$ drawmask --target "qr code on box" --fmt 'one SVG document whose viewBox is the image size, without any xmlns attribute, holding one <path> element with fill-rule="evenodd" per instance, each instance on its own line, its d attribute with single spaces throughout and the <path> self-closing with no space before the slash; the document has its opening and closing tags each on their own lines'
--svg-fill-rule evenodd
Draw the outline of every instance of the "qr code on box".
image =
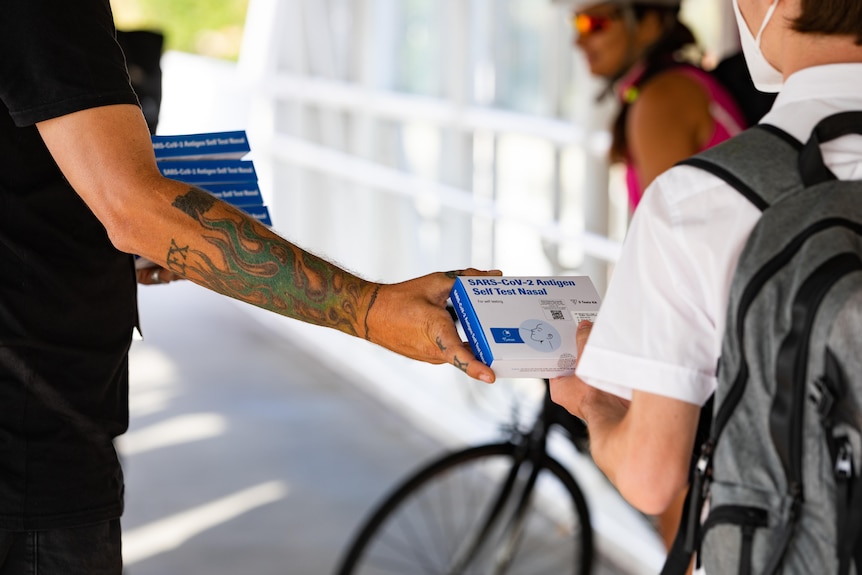
<svg viewBox="0 0 862 575">
<path fill-rule="evenodd" d="M 571 319 L 571 313 L 567 311 L 567 306 L 563 300 L 546 299 L 540 302 L 541 307 L 546 320 L 553 321 L 565 321 Z"/>
</svg>

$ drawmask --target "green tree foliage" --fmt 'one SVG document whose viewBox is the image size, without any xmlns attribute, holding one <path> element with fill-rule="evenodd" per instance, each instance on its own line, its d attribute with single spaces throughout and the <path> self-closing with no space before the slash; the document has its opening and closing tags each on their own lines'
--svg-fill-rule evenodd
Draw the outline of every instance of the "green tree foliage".
<svg viewBox="0 0 862 575">
<path fill-rule="evenodd" d="M 238 56 L 246 13 L 249 0 L 111 0 L 118 29 L 158 29 L 166 35 L 166 50 L 176 50 L 235 60 Z"/>
</svg>

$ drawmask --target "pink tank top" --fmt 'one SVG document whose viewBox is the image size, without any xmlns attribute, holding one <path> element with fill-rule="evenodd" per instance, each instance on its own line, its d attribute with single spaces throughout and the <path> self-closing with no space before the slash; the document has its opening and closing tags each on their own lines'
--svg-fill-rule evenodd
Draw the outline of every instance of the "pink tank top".
<svg viewBox="0 0 862 575">
<path fill-rule="evenodd" d="M 708 93 L 710 100 L 710 112 L 714 122 L 714 129 L 712 135 L 698 152 L 709 148 L 737 134 L 747 127 L 742 113 L 730 94 L 714 77 L 704 70 L 688 65 L 681 65 L 671 69 L 675 72 L 684 74 L 698 82 Z M 630 210 L 634 211 L 640 201 L 643 191 L 640 187 L 637 173 L 632 163 L 628 162 L 626 168 L 626 180 Z M 632 86 L 635 82 L 629 82 L 628 87 Z"/>
</svg>

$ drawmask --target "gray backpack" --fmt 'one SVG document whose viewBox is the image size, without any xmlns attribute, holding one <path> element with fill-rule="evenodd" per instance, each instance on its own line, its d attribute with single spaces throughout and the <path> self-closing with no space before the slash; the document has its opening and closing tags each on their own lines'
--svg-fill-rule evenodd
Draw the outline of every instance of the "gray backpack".
<svg viewBox="0 0 862 575">
<path fill-rule="evenodd" d="M 732 285 L 709 434 L 695 459 L 687 509 L 678 536 L 662 574 L 683 573 L 695 551 L 707 574 L 853 574 L 862 575 L 862 318 L 862 181 L 839 181 L 824 164 L 819 144 L 847 134 L 862 134 L 862 111 L 833 115 L 820 122 L 805 145 L 773 126 L 760 125 L 685 162 L 721 177 L 764 212 L 743 249 Z"/>
</svg>

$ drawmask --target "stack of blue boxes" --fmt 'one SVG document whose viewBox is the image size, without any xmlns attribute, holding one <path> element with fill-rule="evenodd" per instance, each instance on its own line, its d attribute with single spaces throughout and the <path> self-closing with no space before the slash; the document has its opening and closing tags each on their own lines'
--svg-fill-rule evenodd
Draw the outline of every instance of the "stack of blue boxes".
<svg viewBox="0 0 862 575">
<path fill-rule="evenodd" d="M 270 216 L 259 189 L 257 174 L 252 160 L 242 159 L 251 152 L 245 131 L 175 135 L 161 135 L 151 136 L 158 166 L 163 176 L 191 184 L 204 190 L 246 212 L 265 225 L 272 226 Z"/>
</svg>

